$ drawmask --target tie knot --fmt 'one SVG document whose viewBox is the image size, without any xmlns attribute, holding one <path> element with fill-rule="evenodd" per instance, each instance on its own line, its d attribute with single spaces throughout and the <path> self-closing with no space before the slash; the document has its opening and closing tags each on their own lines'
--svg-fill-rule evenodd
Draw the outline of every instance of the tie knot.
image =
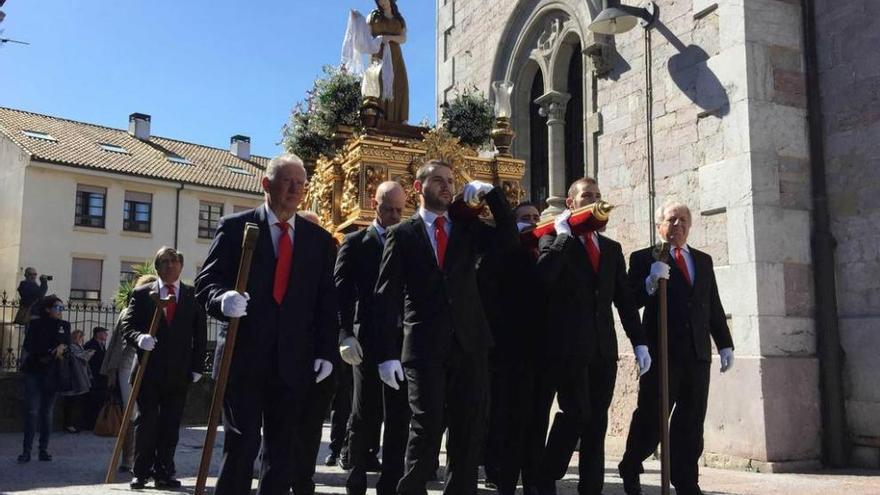
<svg viewBox="0 0 880 495">
<path fill-rule="evenodd" d="M 440 228 L 441 229 L 445 227 L 446 218 L 442 216 L 438 216 L 435 221 L 436 228 Z"/>
<path fill-rule="evenodd" d="M 171 294 L 175 294 L 175 289 L 174 285 L 170 284 L 166 284 L 166 288 L 170 295 Z"/>
<path fill-rule="evenodd" d="M 290 227 L 290 224 L 286 222 L 277 222 L 275 225 L 280 228 L 282 232 L 286 232 Z"/>
</svg>

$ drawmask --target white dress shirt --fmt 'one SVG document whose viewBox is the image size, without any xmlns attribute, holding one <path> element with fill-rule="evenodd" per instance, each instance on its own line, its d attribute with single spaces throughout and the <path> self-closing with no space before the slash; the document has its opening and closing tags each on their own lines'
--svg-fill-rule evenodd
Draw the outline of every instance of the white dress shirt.
<svg viewBox="0 0 880 495">
<path fill-rule="evenodd" d="M 425 208 L 420 207 L 418 212 L 423 221 L 424 221 L 427 235 L 430 241 L 436 258 L 437 254 L 437 242 L 435 232 L 435 221 L 438 216 L 437 214 L 424 209 Z M 446 220 L 444 225 L 444 229 L 447 235 L 448 240 L 451 232 L 451 222 L 448 215 L 448 212 L 444 212 L 443 216 Z"/>
<path fill-rule="evenodd" d="M 376 230 L 379 236 L 381 242 L 383 246 L 385 243 L 385 234 L 387 230 L 386 228 L 380 225 L 378 221 L 374 219 L 372 223 L 372 225 Z"/>
<path fill-rule="evenodd" d="M 688 271 L 689 279 L 693 285 L 695 281 L 695 267 L 694 263 L 693 256 L 690 252 L 688 246 L 684 245 L 681 249 L 683 257 L 686 263 Z M 676 255 L 677 256 L 676 250 L 680 248 L 674 246 L 670 246 L 670 254 L 673 259 L 673 263 L 676 263 L 677 267 Z"/>
<path fill-rule="evenodd" d="M 272 239 L 274 251 L 277 257 L 279 239 L 282 232 L 281 228 L 276 225 L 280 221 L 266 202 L 264 205 L 267 213 L 267 221 L 270 227 L 270 234 Z M 287 222 L 290 226 L 287 231 L 292 243 L 294 236 L 294 228 L 296 215 L 293 215 Z"/>
</svg>

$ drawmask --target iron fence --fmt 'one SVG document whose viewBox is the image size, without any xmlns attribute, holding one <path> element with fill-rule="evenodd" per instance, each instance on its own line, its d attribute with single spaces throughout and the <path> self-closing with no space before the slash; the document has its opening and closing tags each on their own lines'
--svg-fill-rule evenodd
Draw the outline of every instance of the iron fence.
<svg viewBox="0 0 880 495">
<path fill-rule="evenodd" d="M 19 301 L 9 297 L 5 291 L 0 294 L 0 353 L 0 371 L 7 372 L 14 372 L 19 371 L 21 350 L 25 335 L 26 327 L 13 322 L 20 305 Z M 68 302 L 65 306 L 64 320 L 70 322 L 71 330 L 82 330 L 86 336 L 90 336 L 93 328 L 97 326 L 107 328 L 113 332 L 119 313 L 113 305 L 105 305 L 99 302 L 90 304 L 86 303 Z M 213 358 L 217 337 L 221 324 L 219 320 L 209 317 L 207 321 L 208 333 L 208 347 L 205 358 L 206 369 L 210 371 L 213 364 Z"/>
</svg>

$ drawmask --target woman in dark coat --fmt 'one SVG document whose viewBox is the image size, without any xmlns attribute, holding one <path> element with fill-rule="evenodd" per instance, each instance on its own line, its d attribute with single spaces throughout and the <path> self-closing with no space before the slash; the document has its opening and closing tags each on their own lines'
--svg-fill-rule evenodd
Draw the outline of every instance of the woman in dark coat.
<svg viewBox="0 0 880 495">
<path fill-rule="evenodd" d="M 18 463 L 30 462 L 33 439 L 39 427 L 39 460 L 48 462 L 53 458 L 48 452 L 48 445 L 52 424 L 52 413 L 58 389 L 58 376 L 60 364 L 70 344 L 70 324 L 62 319 L 63 303 L 55 294 L 41 298 L 35 304 L 39 316 L 28 325 L 23 347 L 27 354 L 22 366 L 25 384 L 26 403 L 24 437 L 22 454 L 18 458 Z"/>
</svg>

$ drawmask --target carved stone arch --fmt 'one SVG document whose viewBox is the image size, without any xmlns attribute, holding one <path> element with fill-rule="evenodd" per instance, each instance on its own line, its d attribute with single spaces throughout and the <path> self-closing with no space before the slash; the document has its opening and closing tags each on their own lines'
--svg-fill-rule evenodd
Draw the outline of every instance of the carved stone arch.
<svg viewBox="0 0 880 495">
<path fill-rule="evenodd" d="M 566 30 L 562 33 L 561 39 L 550 63 L 550 67 L 551 89 L 562 92 L 570 92 L 570 88 L 568 88 L 568 75 L 570 61 L 576 47 L 584 47 L 580 34 L 569 25 Z M 578 56 L 584 57 L 582 53 Z"/>
</svg>

